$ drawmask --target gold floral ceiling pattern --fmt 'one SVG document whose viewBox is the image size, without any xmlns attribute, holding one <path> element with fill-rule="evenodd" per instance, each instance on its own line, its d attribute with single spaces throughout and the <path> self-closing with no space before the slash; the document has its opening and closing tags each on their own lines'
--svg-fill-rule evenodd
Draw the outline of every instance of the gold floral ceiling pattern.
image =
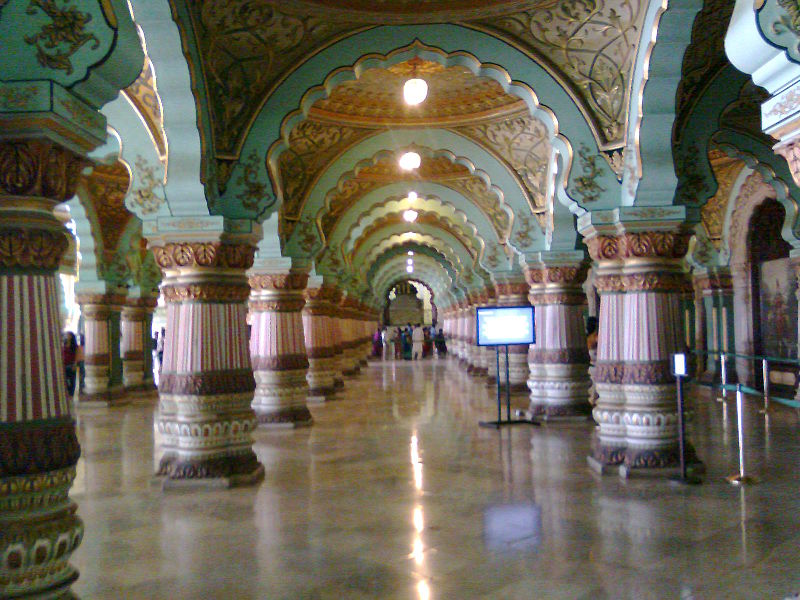
<svg viewBox="0 0 800 600">
<path fill-rule="evenodd" d="M 190 35 L 199 50 L 200 64 L 192 64 L 194 88 L 205 86 L 215 159 L 236 160 L 242 143 L 261 103 L 294 68 L 319 50 L 344 37 L 381 23 L 430 21 L 453 22 L 490 33 L 513 44 L 549 70 L 574 96 L 591 124 L 603 149 L 623 147 L 633 57 L 641 36 L 646 2 L 639 0 L 535 0 L 528 2 L 436 2 L 427 7 L 405 2 L 283 2 L 276 0 L 213 0 L 190 2 L 184 0 L 191 22 L 191 32 L 183 22 L 179 22 L 185 45 Z"/>
<path fill-rule="evenodd" d="M 142 117 L 161 158 L 165 160 L 167 153 L 167 141 L 164 127 L 162 109 L 156 86 L 154 71 L 150 59 L 146 58 L 143 71 L 133 84 L 122 91 Z"/>
<path fill-rule="evenodd" d="M 460 66 L 446 67 L 434 62 L 412 59 L 385 69 L 368 69 L 356 80 L 343 83 L 336 87 L 328 98 L 317 100 L 309 115 L 315 119 L 368 127 L 417 127 L 421 125 L 444 125 L 488 118 L 504 112 L 517 111 L 525 106 L 522 100 L 515 96 L 507 94 L 497 82 L 488 78 L 475 76 L 468 68 Z M 415 74 L 425 79 L 429 86 L 427 99 L 421 105 L 409 106 L 403 100 L 402 90 L 404 82 Z"/>
<path fill-rule="evenodd" d="M 718 150 L 711 150 L 708 155 L 718 186 L 716 194 L 701 208 L 701 221 L 709 239 L 717 250 L 721 249 L 724 221 L 732 189 L 738 176 L 746 165 L 742 160 L 730 157 Z"/>
</svg>

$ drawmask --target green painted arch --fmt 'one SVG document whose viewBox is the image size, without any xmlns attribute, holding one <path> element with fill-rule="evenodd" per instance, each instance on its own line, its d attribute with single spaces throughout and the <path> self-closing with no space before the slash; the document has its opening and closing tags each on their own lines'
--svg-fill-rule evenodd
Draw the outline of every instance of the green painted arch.
<svg viewBox="0 0 800 600">
<path fill-rule="evenodd" d="M 375 220 L 387 214 L 400 213 L 410 208 L 437 212 L 452 221 L 472 225 L 476 230 L 476 235 L 487 241 L 502 242 L 492 224 L 483 212 L 458 192 L 442 184 L 432 182 L 408 183 L 404 182 L 391 184 L 372 191 L 365 195 L 354 204 L 340 220 L 328 241 L 329 245 L 336 247 L 342 245 L 347 250 L 352 248 L 350 241 L 361 233 Z M 418 199 L 413 203 L 406 198 L 411 188 L 418 194 Z"/>
<path fill-rule="evenodd" d="M 423 227 L 430 227 L 444 231 L 462 241 L 466 240 L 469 244 L 463 244 L 480 259 L 484 253 L 485 241 L 476 235 L 474 226 L 468 223 L 462 223 L 454 222 L 436 212 L 428 212 L 421 208 L 417 210 L 419 215 L 415 223 Z M 404 225 L 406 222 L 397 223 L 396 215 L 390 213 L 378 219 L 358 237 L 354 239 L 352 248 L 342 247 L 343 256 L 349 256 L 356 248 L 361 246 L 361 242 L 370 238 L 377 239 L 381 231 L 400 225 Z M 429 222 L 424 218 L 429 215 L 435 222 Z"/>
<path fill-rule="evenodd" d="M 551 145 L 566 158 L 562 174 L 567 174 L 567 186 L 571 191 L 576 183 L 571 167 L 574 146 L 598 147 L 591 128 L 570 94 L 543 68 L 529 57 L 512 46 L 488 34 L 457 25 L 438 24 L 409 26 L 380 26 L 350 36 L 324 49 L 300 65 L 266 98 L 243 143 L 239 156 L 248 156 L 253 153 L 266 159 L 253 174 L 258 182 L 269 185 L 264 139 L 280 144 L 285 144 L 284 136 L 303 118 L 316 99 L 327 93 L 339 83 L 357 78 L 359 73 L 372 66 L 385 67 L 418 56 L 446 64 L 461 64 L 477 75 L 489 77 L 501 84 L 507 91 L 520 97 L 526 102 L 532 115 L 544 123 L 551 137 Z M 252 212 L 244 211 L 239 198 L 246 190 L 237 181 L 244 171 L 244 165 L 237 164 L 224 194 L 216 201 L 224 215 L 237 218 L 258 216 Z M 618 187 L 615 176 L 604 160 L 600 163 L 600 184 Z M 257 213 L 266 217 L 278 207 L 270 205 L 274 198 L 268 198 Z M 298 107 L 284 121 L 286 106 Z M 578 214 L 583 210 L 572 201 L 570 209 Z M 276 145 L 268 160 L 281 152 Z M 564 125 L 563 135 L 558 130 Z"/>
<path fill-rule="evenodd" d="M 71 216 L 75 223 L 75 229 L 78 240 L 80 256 L 78 270 L 79 281 L 86 285 L 102 286 L 102 271 L 103 267 L 102 254 L 102 244 L 96 244 L 94 231 L 98 228 L 96 216 L 86 209 L 84 202 L 76 195 L 67 203 Z"/>
<path fill-rule="evenodd" d="M 737 70 L 730 64 L 715 74 L 696 101 L 686 122 L 686 133 L 682 136 L 680 144 L 675 150 L 675 168 L 678 178 L 676 193 L 676 202 L 697 209 L 686 211 L 690 222 L 697 222 L 699 218 L 699 207 L 703 205 L 716 193 L 717 183 L 708 156 L 712 138 L 719 129 L 720 116 L 731 103 L 737 100 L 742 86 L 748 81 L 748 77 Z"/>
<path fill-rule="evenodd" d="M 374 260 L 367 273 L 367 281 L 374 281 L 377 269 L 386 261 L 396 256 L 402 256 L 406 261 L 408 257 L 408 251 L 414 252 L 414 257 L 418 254 L 422 255 L 426 255 L 435 260 L 438 260 L 446 270 L 451 281 L 454 281 L 457 277 L 457 273 L 453 264 L 449 261 L 447 257 L 436 249 L 430 246 L 416 243 L 411 243 L 403 245 L 396 246 L 386 250 Z"/>
<path fill-rule="evenodd" d="M 449 232 L 426 224 L 415 223 L 411 224 L 404 223 L 389 226 L 378 231 L 366 238 L 359 249 L 352 256 L 347 262 L 351 265 L 370 265 L 376 256 L 383 243 L 396 238 L 394 236 L 399 236 L 405 240 L 411 240 L 418 236 L 426 236 L 439 241 L 449 247 L 458 258 L 460 269 L 478 269 L 478 255 L 473 253 L 457 238 Z"/>
<path fill-rule="evenodd" d="M 781 236 L 796 249 L 800 247 L 800 205 L 795 195 L 798 191 L 796 185 L 787 183 L 793 181 L 786 162 L 763 143 L 757 142 L 748 136 L 726 131 L 717 133 L 714 138 L 714 147 L 724 152 L 729 156 L 743 160 L 750 169 L 761 174 L 765 182 L 775 190 L 776 200 L 784 207 L 785 215 Z M 721 264 L 728 264 L 733 253 L 728 235 L 735 203 L 729 201 L 723 228 L 723 242 L 719 257 Z"/>
<path fill-rule="evenodd" d="M 364 140 L 343 153 L 338 160 L 328 167 L 313 186 L 300 216 L 313 215 L 318 221 L 329 207 L 330 192 L 348 178 L 356 175 L 358 168 L 376 162 L 388 153 L 398 155 L 407 149 L 413 149 L 422 154 L 426 152 L 442 152 L 458 161 L 490 185 L 492 190 L 502 194 L 502 200 L 509 208 L 514 216 L 511 225 L 511 239 L 519 232 L 520 224 L 530 213 L 525 193 L 515 175 L 485 149 L 467 138 L 444 129 L 408 130 L 388 131 Z M 530 240 L 525 248 L 518 248 L 519 252 L 545 248 L 545 236 L 537 226 L 531 233 Z M 284 247 L 284 253 L 294 257 L 300 252 L 294 232 Z M 457 154 L 450 149 L 456 149 Z"/>
<path fill-rule="evenodd" d="M 436 260 L 424 255 L 415 260 L 413 273 L 408 273 L 406 269 L 406 262 L 400 257 L 396 257 L 384 263 L 376 275 L 376 279 L 372 287 L 376 299 L 382 299 L 396 280 L 403 278 L 414 277 L 423 281 L 438 295 L 452 286 L 452 282 L 441 264 Z"/>
<path fill-rule="evenodd" d="M 471 270 L 471 265 L 463 263 L 461 258 L 451 245 L 438 237 L 416 233 L 405 232 L 396 234 L 382 240 L 371 252 L 367 270 L 368 274 L 372 266 L 382 254 L 391 249 L 399 247 L 405 249 L 411 248 L 415 245 L 426 246 L 445 259 L 442 263 L 448 265 L 452 280 L 458 283 L 460 274 Z"/>
<path fill-rule="evenodd" d="M 653 32 L 654 43 L 640 43 L 634 70 L 632 102 L 629 120 L 628 142 L 625 174 L 623 178 L 621 205 L 651 206 L 672 205 L 675 199 L 678 182 L 675 172 L 672 151 L 672 130 L 676 115 L 676 91 L 682 76 L 683 56 L 690 43 L 695 16 L 702 8 L 704 0 L 672 0 L 665 11 L 663 0 L 651 0 L 645 19 L 645 40 L 648 31 Z"/>
</svg>

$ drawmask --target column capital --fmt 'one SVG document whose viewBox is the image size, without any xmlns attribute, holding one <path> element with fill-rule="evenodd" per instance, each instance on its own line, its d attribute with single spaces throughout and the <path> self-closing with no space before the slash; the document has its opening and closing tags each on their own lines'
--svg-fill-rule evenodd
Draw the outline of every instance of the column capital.
<svg viewBox="0 0 800 600">
<path fill-rule="evenodd" d="M 585 242 L 593 261 L 602 261 L 640 259 L 678 260 L 683 258 L 688 250 L 691 232 L 684 229 L 659 230 L 644 231 L 626 231 L 617 235 L 599 234 L 586 239 Z"/>
<path fill-rule="evenodd" d="M 163 271 L 175 270 L 204 269 L 210 268 L 244 270 L 249 269 L 253 264 L 256 247 L 252 243 L 216 240 L 212 241 L 169 241 L 162 243 L 151 244 L 156 262 Z"/>
<path fill-rule="evenodd" d="M 249 280 L 250 286 L 255 290 L 260 290 L 280 292 L 301 292 L 306 289 L 309 276 L 306 272 L 288 272 L 286 273 L 258 273 L 250 275 Z"/>
</svg>

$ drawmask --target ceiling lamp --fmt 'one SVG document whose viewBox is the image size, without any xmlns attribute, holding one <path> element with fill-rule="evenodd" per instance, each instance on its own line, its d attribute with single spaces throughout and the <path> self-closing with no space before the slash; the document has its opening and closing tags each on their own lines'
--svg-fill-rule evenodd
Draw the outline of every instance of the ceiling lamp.
<svg viewBox="0 0 800 600">
<path fill-rule="evenodd" d="M 421 159 L 420 155 L 415 152 L 406 152 L 400 157 L 399 162 L 399 166 L 404 170 L 413 170 L 419 167 L 421 163 Z"/>
<path fill-rule="evenodd" d="M 403 96 L 406 104 L 414 106 L 420 104 L 427 98 L 428 86 L 425 80 L 416 77 L 406 81 L 403 88 Z"/>
<path fill-rule="evenodd" d="M 413 273 L 413 265 L 407 265 L 406 267 L 406 271 L 409 273 Z"/>
<path fill-rule="evenodd" d="M 408 194 L 407 199 L 412 202 L 416 200 L 417 200 L 418 196 L 416 192 L 412 191 L 411 190 Z"/>
<path fill-rule="evenodd" d="M 410 223 L 414 222 L 416 219 L 418 215 L 417 211 L 411 210 L 413 209 L 409 209 L 403 212 L 403 216 L 404 220 Z"/>
<path fill-rule="evenodd" d="M 408 253 L 407 251 L 408 256 L 413 256 L 414 254 L 414 252 L 409 250 Z"/>
<path fill-rule="evenodd" d="M 412 258 L 408 258 L 407 261 L 407 265 L 413 265 L 413 260 Z"/>
</svg>

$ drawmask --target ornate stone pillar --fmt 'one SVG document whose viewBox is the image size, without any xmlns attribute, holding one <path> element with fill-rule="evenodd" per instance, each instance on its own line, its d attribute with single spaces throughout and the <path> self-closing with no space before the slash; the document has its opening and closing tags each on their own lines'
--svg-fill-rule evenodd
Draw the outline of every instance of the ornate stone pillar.
<svg viewBox="0 0 800 600">
<path fill-rule="evenodd" d="M 695 327 L 694 348 L 697 353 L 695 357 L 695 371 L 697 380 L 707 380 L 709 363 L 708 357 L 703 353 L 708 350 L 706 329 L 707 325 L 706 311 L 703 292 L 706 279 L 701 275 L 693 277 L 693 292 Z"/>
<path fill-rule="evenodd" d="M 312 425 L 313 419 L 307 406 L 308 384 L 306 377 L 309 364 L 306 351 L 302 312 L 305 303 L 304 294 L 309 274 L 300 272 L 289 272 L 277 274 L 254 274 L 249 278 L 252 290 L 251 309 L 253 313 L 253 327 L 250 344 L 256 387 L 253 405 L 259 424 L 263 426 L 296 427 Z"/>
<path fill-rule="evenodd" d="M 748 340 L 746 318 L 744 327 L 740 328 L 735 325 L 734 312 L 735 294 L 737 297 L 742 293 L 740 288 L 738 295 L 734 290 L 732 278 L 727 269 L 715 270 L 695 279 L 696 296 L 700 295 L 700 305 L 702 316 L 699 320 L 696 313 L 696 322 L 701 321 L 704 326 L 703 337 L 704 349 L 729 352 L 737 351 L 742 345 L 734 343 L 734 339 Z M 706 382 L 719 381 L 719 356 L 703 357 L 701 379 Z M 728 382 L 736 381 L 737 372 L 742 373 L 753 372 L 748 368 L 746 360 L 742 361 L 728 360 L 727 367 Z M 738 334 L 734 337 L 734 330 L 738 330 Z M 751 295 L 747 292 L 746 299 Z M 749 276 L 745 282 L 749 283 Z M 740 298 L 743 303 L 745 298 Z"/>
<path fill-rule="evenodd" d="M 460 366 L 467 368 L 468 347 L 467 336 L 467 313 L 469 304 L 467 300 L 463 300 L 459 303 L 457 317 L 457 354 Z"/>
<path fill-rule="evenodd" d="M 476 320 L 475 313 L 476 307 L 483 304 L 485 296 L 481 293 L 476 293 L 471 298 L 471 302 L 467 312 L 467 316 L 466 320 L 467 328 L 466 334 L 467 340 L 467 348 L 466 352 L 467 358 L 468 372 L 474 376 L 481 376 L 483 373 L 481 369 L 482 365 L 482 355 L 481 348 L 477 346 L 477 339 Z"/>
<path fill-rule="evenodd" d="M 496 385 L 496 381 L 495 377 L 496 371 L 496 356 L 494 348 L 490 346 L 479 347 L 479 360 L 481 375 L 487 377 L 487 385 Z M 496 304 L 496 297 L 494 287 L 488 287 L 483 290 L 481 301 L 483 306 L 492 306 Z M 477 342 L 477 331 L 476 333 L 476 344 Z"/>
<path fill-rule="evenodd" d="M 334 371 L 334 387 L 338 390 L 344 388 L 344 371 L 346 367 L 342 326 L 341 310 L 340 306 L 342 293 L 337 287 L 323 284 L 326 289 L 326 294 L 329 299 L 329 309 L 328 314 L 325 318 L 327 322 L 331 335 L 331 344 L 335 351 L 332 363 Z"/>
<path fill-rule="evenodd" d="M 591 383 L 589 375 L 589 359 L 583 315 L 586 299 L 582 286 L 588 267 L 585 263 L 528 269 L 526 275 L 530 288 L 529 300 L 534 307 L 536 342 L 529 350 L 529 378 L 527 384 L 530 391 L 530 410 L 535 415 L 542 415 L 546 418 L 587 417 L 592 409 L 587 398 Z"/>
<path fill-rule="evenodd" d="M 720 350 L 726 345 L 728 350 L 747 355 L 754 355 L 756 350 L 754 317 L 758 307 L 758 299 L 753 297 L 753 268 L 751 262 L 730 264 L 732 295 L 732 306 L 727 314 L 723 313 L 721 306 L 718 310 L 719 318 L 720 339 L 724 331 L 734 330 L 733 345 L 727 337 L 720 340 Z M 735 365 L 736 375 L 736 380 L 749 385 L 755 385 L 755 376 L 752 362 L 746 359 L 737 359 L 728 363 L 728 368 Z M 729 381 L 734 381 L 733 377 L 729 377 Z"/>
<path fill-rule="evenodd" d="M 100 294 L 90 294 L 82 293 L 77 296 L 84 322 L 85 387 L 78 400 L 79 404 L 100 404 L 108 406 L 122 402 L 125 396 L 123 385 L 123 368 L 121 352 L 121 314 L 125 299 L 125 295 L 112 293 Z"/>
<path fill-rule="evenodd" d="M 65 381 L 64 366 L 62 361 L 57 269 L 68 244 L 67 231 L 53 215 L 53 206 L 74 196 L 79 171 L 87 164 L 80 155 L 44 139 L 0 139 L 0 597 L 52 598 L 69 597 L 69 588 L 79 575 L 67 560 L 82 541 L 83 525 L 68 494 L 73 481 L 80 452 Z"/>
<path fill-rule="evenodd" d="M 687 280 L 680 263 L 687 249 L 689 236 L 683 231 L 626 232 L 619 237 L 597 236 L 586 241 L 592 256 L 598 263 L 599 286 L 601 290 L 601 315 L 596 382 L 600 400 L 593 414 L 601 427 L 595 458 L 602 464 L 622 463 L 625 469 L 672 467 L 677 463 L 677 425 L 674 378 L 671 374 L 671 354 L 683 349 L 681 297 Z M 605 383 L 619 383 L 624 403 L 621 412 L 617 403 L 610 404 Z M 621 366 L 609 350 L 612 345 L 621 350 Z M 625 291 L 620 300 L 615 296 L 612 308 L 608 291 Z M 621 324 L 616 327 L 608 321 L 615 318 Z M 612 335 L 623 333 L 620 340 L 614 340 Z M 612 426 L 602 431 L 604 423 Z M 610 270 L 606 261 L 613 261 Z M 616 267 L 616 273 L 607 273 Z"/>
<path fill-rule="evenodd" d="M 264 471 L 252 449 L 252 433 L 257 423 L 251 406 L 255 385 L 247 342 L 247 301 L 250 291 L 245 271 L 253 264 L 256 235 L 234 235 L 221 233 L 217 239 L 202 241 L 186 241 L 152 235 L 149 240 L 157 262 L 163 273 L 161 289 L 166 303 L 167 320 L 163 362 L 159 384 L 159 405 L 157 427 L 163 441 L 163 453 L 158 470 L 166 486 L 185 485 L 233 486 L 253 483 L 263 478 Z"/>
<path fill-rule="evenodd" d="M 123 383 L 126 391 L 138 391 L 154 389 L 152 370 L 151 328 L 153 313 L 157 303 L 156 298 L 128 298 L 121 312 L 121 320 L 123 376 Z"/>
<path fill-rule="evenodd" d="M 512 392 L 528 392 L 528 378 L 529 374 L 528 361 L 529 345 L 509 345 L 508 354 L 509 383 Z M 529 305 L 528 295 L 529 287 L 525 280 L 514 277 L 504 277 L 496 282 L 495 287 L 497 295 L 497 306 L 524 306 Z M 501 386 L 505 387 L 505 350 L 501 349 L 500 354 Z"/>
<path fill-rule="evenodd" d="M 330 315 L 331 311 L 329 292 L 331 288 L 319 287 L 307 287 L 304 293 L 306 302 L 302 316 L 306 350 L 308 357 L 309 366 L 306 378 L 309 386 L 308 399 L 312 401 L 323 401 L 332 399 L 335 392 L 335 381 L 338 364 L 335 343 L 331 329 Z"/>
<path fill-rule="evenodd" d="M 358 335 L 356 329 L 354 310 L 355 302 L 353 298 L 344 297 L 341 302 L 341 313 L 343 318 L 340 322 L 342 332 L 343 362 L 343 375 L 347 377 L 354 377 L 358 375 L 360 371 L 360 363 L 358 353 Z"/>
</svg>

